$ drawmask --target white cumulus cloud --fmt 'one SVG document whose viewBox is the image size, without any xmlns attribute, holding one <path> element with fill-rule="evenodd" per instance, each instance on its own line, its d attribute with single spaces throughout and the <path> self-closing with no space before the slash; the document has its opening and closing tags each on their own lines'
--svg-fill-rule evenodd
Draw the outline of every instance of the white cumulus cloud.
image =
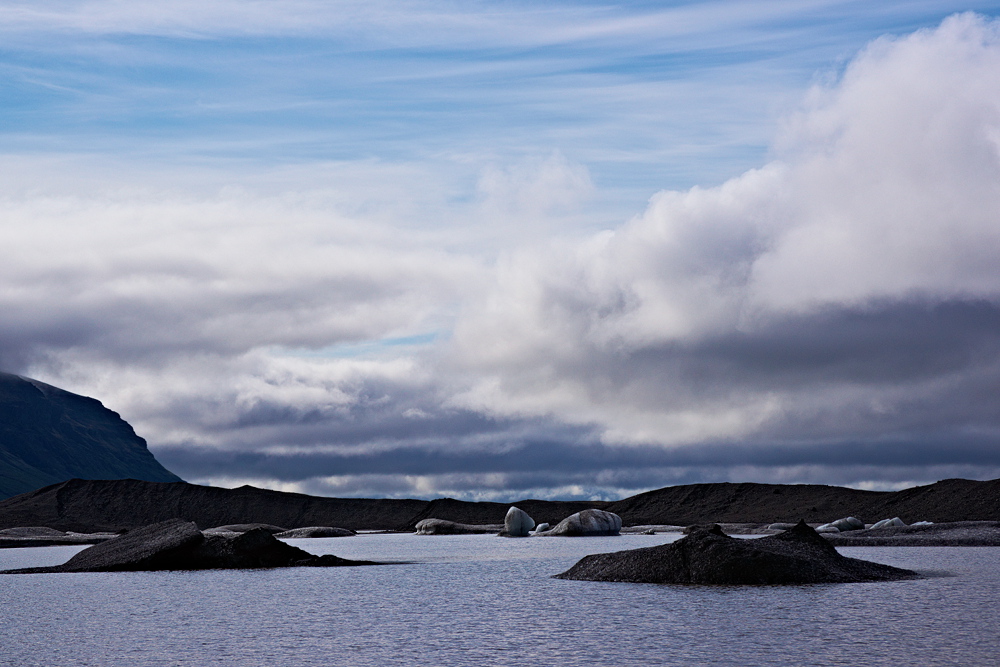
<svg viewBox="0 0 1000 667">
<path fill-rule="evenodd" d="M 891 347 L 891 336 L 878 330 L 900 315 L 888 307 L 920 301 L 927 307 L 956 300 L 997 302 L 1000 292 L 1000 151 L 1000 29 L 996 23 L 968 13 L 903 38 L 878 40 L 862 52 L 835 83 L 811 92 L 802 111 L 790 119 L 778 146 L 779 160 L 713 188 L 656 194 L 645 212 L 622 227 L 580 243 L 521 251 L 501 262 L 491 296 L 471 306 L 457 326 L 454 345 L 465 366 L 482 377 L 458 401 L 496 414 L 545 415 L 601 426 L 612 441 L 686 444 L 705 439 L 740 438 L 798 417 L 815 402 L 830 401 L 825 409 L 858 411 L 858 398 L 868 412 L 874 396 L 889 391 L 871 378 L 832 377 L 821 350 L 811 350 L 791 382 L 780 382 L 773 376 L 799 352 L 774 327 L 807 328 L 816 336 L 815 317 L 827 317 L 841 324 L 861 311 L 887 320 L 869 324 L 868 339 Z M 746 376 L 745 365 L 759 364 L 759 376 Z"/>
</svg>

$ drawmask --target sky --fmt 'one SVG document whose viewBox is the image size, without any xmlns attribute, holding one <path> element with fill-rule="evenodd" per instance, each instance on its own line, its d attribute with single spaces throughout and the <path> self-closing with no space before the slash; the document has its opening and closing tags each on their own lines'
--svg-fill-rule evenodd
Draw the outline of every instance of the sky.
<svg viewBox="0 0 1000 667">
<path fill-rule="evenodd" d="M 614 499 L 666 485 L 721 481 L 832 484 L 888 491 L 950 477 L 1000 478 L 1000 45 L 998 2 L 812 0 L 648 2 L 323 2 L 318 0 L 0 1 L 0 368 L 99 399 L 129 421 L 164 465 L 190 482 L 231 487 L 244 484 L 320 495 L 513 501 L 520 498 Z"/>
</svg>

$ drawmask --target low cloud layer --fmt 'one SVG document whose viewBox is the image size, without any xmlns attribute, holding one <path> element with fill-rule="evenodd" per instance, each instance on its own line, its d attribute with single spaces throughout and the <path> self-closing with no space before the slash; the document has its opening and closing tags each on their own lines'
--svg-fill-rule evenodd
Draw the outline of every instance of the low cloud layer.
<svg viewBox="0 0 1000 667">
<path fill-rule="evenodd" d="M 787 118 L 773 147 L 773 161 L 715 187 L 657 193 L 644 212 L 619 227 L 586 237 L 552 236 L 584 208 L 595 187 L 586 169 L 559 154 L 481 170 L 475 195 L 457 204 L 441 183 L 425 182 L 416 170 L 386 183 L 399 198 L 348 196 L 336 187 L 346 175 L 341 167 L 278 191 L 187 183 L 153 186 L 139 177 L 92 189 L 64 176 L 76 167 L 55 166 L 49 190 L 26 188 L 9 175 L 1 204 L 6 242 L 0 250 L 0 367 L 98 397 L 129 420 L 167 466 L 191 481 L 256 484 L 332 495 L 453 496 L 506 499 L 526 496 L 611 497 L 673 483 L 731 480 L 837 483 L 884 489 L 951 476 L 994 478 L 1000 473 L 1000 270 L 1000 24 L 971 14 L 952 17 L 936 29 L 874 42 L 834 81 L 809 91 L 799 112 Z M 434 225 L 407 225 L 410 217 L 438 216 Z"/>
</svg>

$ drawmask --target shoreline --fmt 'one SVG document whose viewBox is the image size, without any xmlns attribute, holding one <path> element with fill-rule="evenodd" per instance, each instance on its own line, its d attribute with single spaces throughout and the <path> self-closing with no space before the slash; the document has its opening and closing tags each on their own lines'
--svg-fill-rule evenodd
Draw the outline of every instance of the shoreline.
<svg viewBox="0 0 1000 667">
<path fill-rule="evenodd" d="M 859 530 L 821 535 L 835 547 L 914 547 L 918 546 L 977 547 L 1000 547 L 1000 521 L 960 521 L 918 526 L 910 526 Z M 8 529 L 0 532 L 0 549 L 24 548 L 54 546 L 80 546 L 97 544 L 119 536 L 111 533 L 96 533 L 92 534 L 72 533 L 57 536 L 55 530 L 42 527 Z M 621 527 L 621 537 L 641 535 L 672 534 L 682 535 L 690 532 L 691 527 L 668 524 L 644 524 Z M 768 524 L 756 523 L 718 523 L 725 534 L 746 537 L 774 535 L 784 531 L 767 528 Z M 388 534 L 419 534 L 411 531 L 361 530 L 358 536 Z M 491 534 L 488 529 L 471 534 Z M 428 534 L 420 537 L 432 538 L 437 536 Z"/>
</svg>

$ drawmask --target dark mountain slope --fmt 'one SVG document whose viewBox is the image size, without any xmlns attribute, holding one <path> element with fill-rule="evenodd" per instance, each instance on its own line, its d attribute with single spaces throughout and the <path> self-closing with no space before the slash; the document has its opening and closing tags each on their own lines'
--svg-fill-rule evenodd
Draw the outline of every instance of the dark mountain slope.
<svg viewBox="0 0 1000 667">
<path fill-rule="evenodd" d="M 899 517 L 906 523 L 922 520 L 938 522 L 963 521 L 1000 521 L 1000 479 L 985 481 L 977 481 L 961 479 L 946 479 L 933 484 L 906 489 L 890 494 L 883 494 L 873 498 L 873 502 L 866 510 L 868 516 L 884 518 Z"/>
<path fill-rule="evenodd" d="M 147 449 L 146 442 L 116 413 L 104 407 L 98 400 L 74 394 L 37 381 L 0 372 L 0 498 L 6 498 L 73 478 L 94 479 L 118 479 L 131 478 L 163 482 L 180 481 L 178 477 L 164 468 Z"/>
<path fill-rule="evenodd" d="M 849 515 L 861 514 L 886 493 L 820 485 L 791 485 L 744 483 L 714 483 L 668 487 L 644 493 L 612 503 L 604 509 L 620 515 L 627 525 L 660 524 L 686 525 L 716 522 L 731 523 L 776 522 L 794 522 L 802 518 L 811 522 L 819 521 L 823 522 Z"/>
</svg>

